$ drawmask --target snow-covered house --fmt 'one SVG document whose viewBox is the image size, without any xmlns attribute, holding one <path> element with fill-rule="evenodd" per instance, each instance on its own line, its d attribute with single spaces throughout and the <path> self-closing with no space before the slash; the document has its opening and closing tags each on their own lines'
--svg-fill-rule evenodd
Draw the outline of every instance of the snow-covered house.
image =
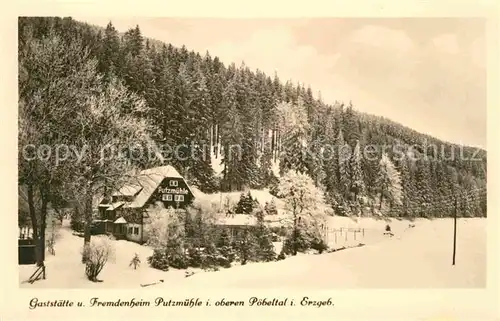
<svg viewBox="0 0 500 321">
<path fill-rule="evenodd" d="M 221 215 L 215 220 L 215 225 L 222 229 L 225 229 L 229 233 L 230 237 L 235 238 L 239 237 L 245 230 L 249 230 L 255 228 L 257 225 L 257 219 L 254 215 L 242 214 Z"/>
<path fill-rule="evenodd" d="M 242 232 L 246 230 L 250 230 L 257 227 L 258 221 L 256 215 L 244 214 L 232 214 L 230 215 L 222 215 L 217 218 L 215 225 L 228 231 L 231 237 L 236 238 L 240 236 Z M 283 228 L 283 218 L 276 215 L 266 215 L 264 218 L 264 224 L 273 230 L 277 230 Z"/>
<path fill-rule="evenodd" d="M 98 205 L 99 217 L 95 222 L 100 225 L 100 231 L 113 234 L 117 238 L 143 243 L 147 240 L 147 236 L 144 230 L 144 225 L 148 223 L 144 219 L 148 217 L 148 212 L 156 203 L 161 202 L 167 208 L 171 207 L 177 209 L 182 209 L 191 204 L 194 198 L 193 192 L 185 180 L 174 167 L 168 165 L 144 170 L 132 178 L 118 190 L 111 194 L 111 199 L 107 201 L 103 201 Z"/>
</svg>

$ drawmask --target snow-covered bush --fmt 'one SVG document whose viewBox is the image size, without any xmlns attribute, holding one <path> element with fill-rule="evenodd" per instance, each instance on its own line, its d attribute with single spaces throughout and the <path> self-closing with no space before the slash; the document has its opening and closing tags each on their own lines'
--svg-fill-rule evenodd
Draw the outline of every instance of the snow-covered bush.
<svg viewBox="0 0 500 321">
<path fill-rule="evenodd" d="M 114 249 L 110 239 L 106 237 L 100 237 L 96 238 L 93 238 L 89 244 L 84 248 L 84 257 L 86 257 L 86 267 L 85 272 L 89 280 L 94 282 L 98 281 L 97 277 L 100 273 L 108 261 L 114 259 Z"/>
<path fill-rule="evenodd" d="M 277 215 L 278 213 L 277 207 L 276 204 L 274 197 L 270 202 L 266 202 L 264 208 L 264 209 L 267 215 Z"/>
<path fill-rule="evenodd" d="M 189 265 L 192 267 L 201 268 L 207 270 L 216 270 L 220 267 L 228 268 L 235 259 L 235 250 L 226 229 L 221 231 L 216 233 L 211 233 L 210 237 L 203 237 L 202 242 L 197 242 L 196 246 L 191 245 L 188 249 Z"/>
<path fill-rule="evenodd" d="M 231 262 L 229 258 L 222 254 L 218 249 L 213 246 L 209 246 L 205 248 L 196 248 L 192 247 L 188 249 L 189 266 L 197 268 L 201 268 L 205 270 L 217 270 L 221 267 L 227 268 L 231 267 Z"/>
<path fill-rule="evenodd" d="M 231 263 L 229 259 L 223 255 L 221 253 L 212 243 L 203 249 L 201 259 L 202 257 L 202 268 L 207 269 L 213 269 L 217 270 L 220 267 L 228 268 L 231 267 Z"/>
<path fill-rule="evenodd" d="M 184 269 L 188 268 L 189 264 L 189 259 L 184 252 L 183 238 L 170 238 L 165 251 L 167 257 L 167 261 L 170 267 L 180 269 Z"/>
<path fill-rule="evenodd" d="M 322 238 L 320 234 L 313 230 L 308 229 L 303 227 L 299 227 L 294 235 L 293 230 L 284 241 L 283 248 L 284 254 L 292 255 L 296 252 L 305 252 L 311 249 L 317 251 L 318 253 L 322 253 L 328 249 L 328 246 Z"/>
<path fill-rule="evenodd" d="M 320 254 L 328 250 L 328 246 L 324 240 L 322 238 L 314 237 L 310 243 L 310 245 L 311 249 L 315 250 Z"/>
<path fill-rule="evenodd" d="M 292 231 L 285 240 L 283 246 L 283 250 L 284 254 L 291 255 L 296 254 L 296 252 L 305 252 L 310 249 L 312 244 L 313 238 L 301 229 L 297 229 L 295 233 Z"/>
<path fill-rule="evenodd" d="M 168 271 L 169 267 L 167 255 L 165 250 L 163 249 L 154 249 L 153 251 L 153 255 L 148 257 L 147 260 L 149 265 L 153 268 L 158 269 L 164 271 Z"/>
<path fill-rule="evenodd" d="M 187 251 L 188 261 L 189 266 L 196 268 L 197 268 L 201 267 L 203 263 L 202 260 L 202 249 L 197 248 L 193 247 L 189 247 Z"/>
</svg>

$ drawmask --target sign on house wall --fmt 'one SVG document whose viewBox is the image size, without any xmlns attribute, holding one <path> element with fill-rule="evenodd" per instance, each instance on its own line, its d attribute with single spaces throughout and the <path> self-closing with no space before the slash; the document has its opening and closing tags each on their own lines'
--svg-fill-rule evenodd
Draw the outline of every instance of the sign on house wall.
<svg viewBox="0 0 500 321">
<path fill-rule="evenodd" d="M 186 195 L 190 192 L 185 188 L 164 188 L 160 187 L 159 189 L 159 193 L 164 194 L 169 194 L 182 195 Z"/>
<path fill-rule="evenodd" d="M 165 207 L 182 208 L 190 204 L 193 198 L 192 193 L 184 180 L 180 179 L 165 178 L 161 185 L 156 189 L 155 195 L 152 199 L 164 202 Z"/>
</svg>

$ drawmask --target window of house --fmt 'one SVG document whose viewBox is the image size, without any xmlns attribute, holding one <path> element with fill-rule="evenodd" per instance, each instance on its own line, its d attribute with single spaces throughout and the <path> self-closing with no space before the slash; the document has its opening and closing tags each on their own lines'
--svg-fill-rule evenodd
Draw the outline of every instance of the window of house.
<svg viewBox="0 0 500 321">
<path fill-rule="evenodd" d="M 132 234 L 133 230 L 133 228 L 132 227 L 128 227 L 128 234 Z"/>
<path fill-rule="evenodd" d="M 175 195 L 175 200 L 176 202 L 180 202 L 184 201 L 184 195 Z"/>
<path fill-rule="evenodd" d="M 137 235 L 139 234 L 139 228 L 138 227 L 134 227 L 134 234 Z"/>
<path fill-rule="evenodd" d="M 174 180 L 170 180 L 169 184 L 171 185 L 169 186 L 174 186 L 174 187 L 178 186 L 178 181 Z"/>
<path fill-rule="evenodd" d="M 162 200 L 165 201 L 172 201 L 172 195 L 170 194 L 163 194 L 162 196 Z"/>
</svg>

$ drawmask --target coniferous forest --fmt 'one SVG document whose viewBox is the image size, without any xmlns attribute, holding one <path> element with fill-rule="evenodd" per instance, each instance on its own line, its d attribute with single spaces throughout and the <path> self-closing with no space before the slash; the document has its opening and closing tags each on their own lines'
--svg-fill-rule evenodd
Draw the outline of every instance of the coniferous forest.
<svg viewBox="0 0 500 321">
<path fill-rule="evenodd" d="M 441 217 L 453 215 L 456 207 L 460 216 L 486 216 L 486 151 L 442 141 L 418 132 L 385 118 L 357 112 L 355 102 L 324 102 L 311 88 L 251 69 L 243 63 L 224 64 L 212 53 L 193 52 L 184 46 L 180 48 L 145 37 L 138 26 L 121 34 L 109 23 L 105 29 L 66 18 L 19 18 L 19 83 L 35 82 L 38 89 L 46 79 L 55 79 L 55 86 L 67 86 L 67 92 L 91 91 L 93 78 L 85 75 L 100 74 L 99 86 L 123 86 L 128 98 L 121 101 L 119 113 L 130 114 L 148 123 L 147 132 L 156 146 L 184 146 L 180 151 L 185 155 L 195 153 L 206 157 L 167 157 L 166 162 L 176 167 L 192 185 L 207 193 L 268 188 L 275 191 L 279 175 L 291 169 L 307 174 L 323 190 L 327 201 L 338 215 L 367 215 L 378 213 L 399 217 Z M 43 51 L 43 47 L 58 48 L 46 58 L 60 57 L 64 64 L 50 69 L 34 68 L 41 61 L 29 58 L 34 47 Z M 158 158 L 138 157 L 133 160 L 142 168 L 160 165 Z M 20 87 L 20 105 L 36 98 L 28 85 Z M 223 169 L 220 173 L 214 171 L 212 164 L 214 157 Z M 135 99 L 142 100 L 144 108 L 138 110 L 132 107 Z M 20 179 L 30 179 L 29 170 L 21 170 Z M 239 146 L 236 157 L 229 157 L 232 146 Z M 57 178 L 51 177 L 46 184 L 63 184 Z M 67 126 L 62 122 L 52 126 Z M 396 146 L 382 150 L 381 146 Z M 66 119 L 73 118 L 69 111 Z M 272 171 L 274 164 L 280 169 Z M 65 81 L 75 76 L 75 81 Z"/>
</svg>

